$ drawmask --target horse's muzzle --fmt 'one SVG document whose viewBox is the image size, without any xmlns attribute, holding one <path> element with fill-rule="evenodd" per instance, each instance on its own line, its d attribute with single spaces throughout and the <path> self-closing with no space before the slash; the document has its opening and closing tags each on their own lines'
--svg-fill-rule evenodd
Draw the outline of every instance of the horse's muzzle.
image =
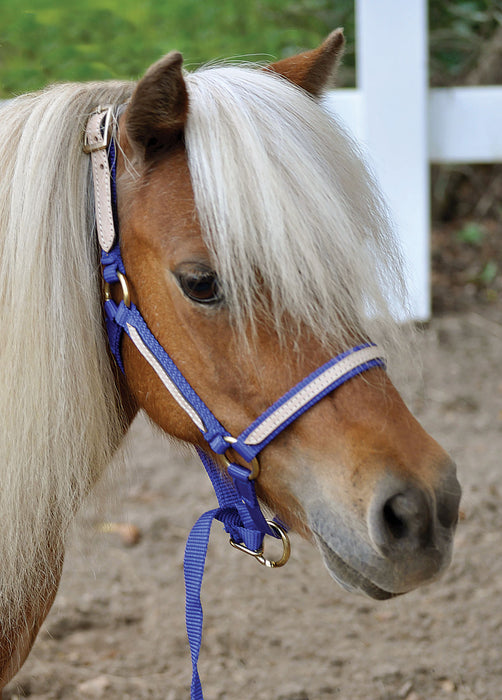
<svg viewBox="0 0 502 700">
<path fill-rule="evenodd" d="M 342 514 L 326 514 L 325 503 L 318 503 L 311 515 L 311 527 L 325 563 L 332 576 L 347 590 L 359 590 L 372 597 L 382 599 L 404 593 L 437 577 L 450 564 L 454 532 L 457 523 L 461 489 L 457 480 L 455 466 L 449 462 L 442 470 L 438 485 L 433 489 L 390 472 L 386 473 L 376 485 L 366 513 L 366 529 L 354 520 L 354 516 L 344 506 Z"/>
</svg>

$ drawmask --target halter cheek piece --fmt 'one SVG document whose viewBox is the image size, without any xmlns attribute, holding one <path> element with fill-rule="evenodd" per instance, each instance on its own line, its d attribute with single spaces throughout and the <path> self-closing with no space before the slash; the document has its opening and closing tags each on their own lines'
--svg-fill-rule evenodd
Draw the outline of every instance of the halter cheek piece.
<svg viewBox="0 0 502 700">
<path fill-rule="evenodd" d="M 185 575 L 187 595 L 187 628 L 193 661 L 192 698 L 202 698 L 197 666 L 202 627 L 202 610 L 200 602 L 200 590 L 211 523 L 215 517 L 222 522 L 233 546 L 253 556 L 261 563 L 270 568 L 283 566 L 289 558 L 290 546 L 285 526 L 276 520 L 265 520 L 256 495 L 255 482 L 259 474 L 258 453 L 293 421 L 329 393 L 356 375 L 375 367 L 386 367 L 376 344 L 366 344 L 353 347 L 324 364 L 285 394 L 235 438 L 221 424 L 187 381 L 168 354 L 155 338 L 136 306 L 130 302 L 125 269 L 121 256 L 118 229 L 116 186 L 115 114 L 112 107 L 99 107 L 89 118 L 84 138 L 84 151 L 91 155 L 93 177 L 97 236 L 101 249 L 101 260 L 105 291 L 106 324 L 111 350 L 120 369 L 124 372 L 120 346 L 122 334 L 126 333 L 172 396 L 200 430 L 208 445 L 208 451 L 197 450 L 217 494 L 219 507 L 201 516 L 189 536 L 185 554 Z M 263 542 L 265 534 L 282 540 L 283 552 L 279 560 L 270 560 L 263 555 Z M 248 464 L 244 467 L 223 457 L 231 482 L 222 473 L 209 452 L 224 455 L 230 447 Z M 119 304 L 114 303 L 109 291 L 110 283 L 121 283 L 123 297 Z"/>
</svg>

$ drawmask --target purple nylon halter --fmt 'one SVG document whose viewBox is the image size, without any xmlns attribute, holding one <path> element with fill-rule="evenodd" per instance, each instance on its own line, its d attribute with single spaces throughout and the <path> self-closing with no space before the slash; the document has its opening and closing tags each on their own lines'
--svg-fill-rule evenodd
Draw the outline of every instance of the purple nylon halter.
<svg viewBox="0 0 502 700">
<path fill-rule="evenodd" d="M 125 332 L 154 369 L 167 388 L 200 429 L 208 445 L 208 451 L 197 450 L 218 498 L 219 507 L 202 515 L 194 526 L 187 540 L 184 565 L 186 592 L 186 621 L 193 666 L 191 693 L 192 700 L 203 700 L 197 666 L 202 636 L 202 611 L 200 593 L 211 524 L 215 518 L 222 522 L 234 546 L 256 557 L 260 563 L 272 568 L 284 564 L 289 556 L 289 543 L 284 526 L 276 520 L 266 520 L 261 510 L 255 490 L 255 479 L 260 471 L 256 457 L 264 447 L 292 422 L 325 396 L 353 377 L 374 367 L 386 367 L 374 344 L 363 344 L 350 349 L 327 362 L 303 380 L 272 405 L 237 437 L 233 437 L 221 424 L 187 381 L 168 354 L 155 338 L 136 306 L 123 299 L 118 305 L 105 293 L 106 324 L 111 350 L 120 369 L 124 372 L 121 350 L 121 338 Z M 113 120 L 112 108 L 98 109 L 97 133 L 86 132 L 85 151 L 93 155 L 107 148 L 110 185 L 112 231 L 110 245 L 104 249 L 100 232 L 102 274 L 106 286 L 119 281 L 126 290 L 125 273 L 119 244 L 116 190 L 116 156 L 113 129 L 108 127 Z M 269 561 L 263 554 L 263 541 L 266 534 L 282 540 L 284 552 L 280 561 Z M 211 451 L 223 456 L 230 447 L 248 463 L 248 467 L 226 460 L 229 479 L 223 473 L 211 455 Z M 97 211 L 98 230 L 101 213 Z"/>
</svg>

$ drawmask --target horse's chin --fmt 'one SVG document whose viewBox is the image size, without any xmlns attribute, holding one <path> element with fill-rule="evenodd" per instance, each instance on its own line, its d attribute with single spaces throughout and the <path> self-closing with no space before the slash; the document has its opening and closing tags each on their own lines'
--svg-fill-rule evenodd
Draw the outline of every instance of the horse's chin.
<svg viewBox="0 0 502 700">
<path fill-rule="evenodd" d="M 376 600 L 385 600 L 401 594 L 384 590 L 375 584 L 369 579 L 348 564 L 335 552 L 330 547 L 324 539 L 318 534 L 314 533 L 316 541 L 321 553 L 325 566 L 332 577 L 341 587 L 350 592 L 357 592 L 362 593 Z"/>
</svg>

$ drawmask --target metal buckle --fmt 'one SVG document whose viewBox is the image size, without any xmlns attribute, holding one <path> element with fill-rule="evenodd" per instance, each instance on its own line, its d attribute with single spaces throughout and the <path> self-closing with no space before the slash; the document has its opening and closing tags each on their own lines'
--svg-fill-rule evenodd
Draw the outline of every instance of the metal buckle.
<svg viewBox="0 0 502 700">
<path fill-rule="evenodd" d="M 243 465 L 251 471 L 248 477 L 249 480 L 255 480 L 259 475 L 260 470 L 260 466 L 257 458 L 255 456 L 250 462 Z M 237 438 L 228 435 L 223 437 L 224 440 L 230 445 L 231 445 L 237 442 Z M 226 454 L 222 454 L 222 460 L 223 458 L 225 468 L 229 469 L 228 468 L 231 462 L 227 457 Z"/>
<path fill-rule="evenodd" d="M 286 532 L 275 521 L 267 520 L 267 524 L 278 534 L 282 542 L 283 550 L 281 557 L 277 560 L 272 560 L 264 556 L 264 551 L 262 546 L 259 550 L 254 551 L 245 546 L 244 544 L 235 542 L 234 540 L 230 539 L 230 545 L 236 549 L 252 556 L 261 564 L 269 568 L 278 568 L 284 566 L 287 562 L 290 556 L 291 550 L 290 540 Z"/>
<path fill-rule="evenodd" d="M 93 141 L 89 141 L 90 135 L 87 129 L 84 135 L 84 140 L 83 149 L 84 153 L 89 154 L 99 150 L 102 150 L 107 148 L 109 144 L 111 135 L 111 129 L 113 113 L 113 108 L 110 106 L 97 106 L 99 107 L 90 114 L 89 121 L 94 115 L 98 115 L 102 114 L 103 116 L 99 124 L 99 128 L 101 135 L 94 134 L 92 135 Z"/>
</svg>

